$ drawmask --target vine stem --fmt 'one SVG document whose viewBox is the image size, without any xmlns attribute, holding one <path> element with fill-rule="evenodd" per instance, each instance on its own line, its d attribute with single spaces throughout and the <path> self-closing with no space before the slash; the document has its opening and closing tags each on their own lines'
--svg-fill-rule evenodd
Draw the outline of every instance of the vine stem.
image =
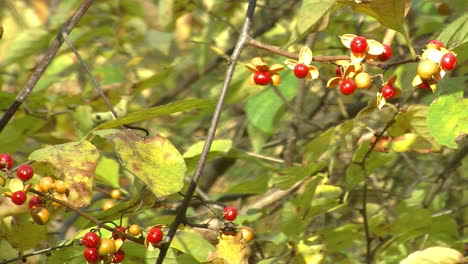
<svg viewBox="0 0 468 264">
<path fill-rule="evenodd" d="M 30 77 L 27 82 L 3 116 L 0 120 L 0 132 L 4 129 L 15 113 L 31 92 L 55 56 L 64 41 L 61 30 L 58 34 L 53 41 L 42 59 L 35 68 L 35 70 Z M 77 24 L 81 18 L 86 12 L 91 5 L 96 1 L 94 0 L 84 0 L 80 7 L 76 10 L 66 23 L 62 27 L 64 32 L 70 33 Z"/>
<path fill-rule="evenodd" d="M 249 39 L 248 32 L 250 28 L 256 5 L 256 0 L 249 0 L 245 19 L 241 31 L 241 33 L 231 57 L 230 63 L 227 69 L 225 79 L 223 85 L 211 122 L 207 137 L 193 176 L 183 201 L 178 210 L 176 217 L 169 230 L 166 237 L 166 241 L 160 249 L 156 264 L 162 264 L 164 260 L 170 245 L 180 225 L 185 222 L 186 214 L 187 209 L 202 174 L 203 169 L 207 160 L 208 154 L 215 135 L 225 100 L 235 69 L 241 53 L 248 39 Z"/>
</svg>

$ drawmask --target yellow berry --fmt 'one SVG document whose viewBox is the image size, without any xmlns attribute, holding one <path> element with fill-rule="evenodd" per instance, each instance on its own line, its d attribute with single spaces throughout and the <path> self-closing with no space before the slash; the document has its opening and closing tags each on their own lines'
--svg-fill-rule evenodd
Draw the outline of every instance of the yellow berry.
<svg viewBox="0 0 468 264">
<path fill-rule="evenodd" d="M 120 199 L 121 195 L 122 194 L 120 190 L 116 189 L 115 189 L 111 191 L 110 195 L 112 198 L 117 200 Z"/>
<path fill-rule="evenodd" d="M 60 180 L 58 180 L 54 182 L 54 189 L 56 192 L 62 194 L 60 193 L 65 193 L 67 189 L 67 188 L 66 184 L 62 181 Z"/>
<path fill-rule="evenodd" d="M 102 207 L 103 210 L 105 211 L 115 206 L 115 202 L 111 200 L 106 200 L 108 201 L 105 201 Z"/>
<path fill-rule="evenodd" d="M 54 184 L 54 179 L 53 179 L 50 177 L 44 177 L 40 179 L 39 186 L 42 192 L 48 192 L 49 190 L 49 189 L 53 188 Z"/>
<path fill-rule="evenodd" d="M 357 88 L 364 89 L 365 89 L 369 88 L 372 83 L 372 80 L 370 76 L 367 72 L 362 72 L 358 74 L 357 74 L 355 78 L 355 83 L 356 81 Z"/>
<path fill-rule="evenodd" d="M 132 224 L 128 229 L 128 231 L 131 235 L 136 236 L 137 236 L 141 233 L 141 229 L 138 225 L 134 224 Z"/>
<path fill-rule="evenodd" d="M 425 80 L 433 78 L 431 77 L 439 71 L 438 64 L 435 62 L 431 60 L 423 60 L 425 61 L 421 61 L 418 66 L 418 73 L 421 79 Z"/>
<path fill-rule="evenodd" d="M 45 225 L 50 219 L 50 214 L 48 210 L 46 208 L 42 207 L 34 207 L 30 210 L 30 214 L 34 221 L 36 223 L 40 225 Z"/>
<path fill-rule="evenodd" d="M 105 239 L 101 239 L 101 241 L 100 245 L 98 249 L 99 255 L 103 256 L 108 255 L 114 254 L 116 251 L 116 246 L 113 240 L 111 239 L 103 238 Z"/>
</svg>

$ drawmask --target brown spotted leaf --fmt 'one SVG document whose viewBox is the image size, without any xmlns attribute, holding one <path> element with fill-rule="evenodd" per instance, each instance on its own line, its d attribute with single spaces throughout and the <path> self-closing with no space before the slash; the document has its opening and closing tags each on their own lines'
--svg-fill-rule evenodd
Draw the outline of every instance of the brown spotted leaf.
<svg viewBox="0 0 468 264">
<path fill-rule="evenodd" d="M 157 197 L 163 197 L 179 191 L 183 186 L 183 182 L 186 170 L 186 166 L 183 158 L 176 148 L 172 145 L 170 141 L 164 137 L 157 135 L 153 137 L 142 138 L 136 135 L 130 130 L 104 130 L 97 133 L 99 135 L 110 140 L 114 143 L 116 151 L 120 158 L 122 165 L 138 178 L 142 182 L 148 186 Z"/>
<path fill-rule="evenodd" d="M 37 150 L 30 154 L 29 159 L 38 162 L 34 167 L 37 171 L 46 171 L 51 167 L 59 174 L 50 175 L 43 173 L 42 176 L 51 176 L 62 179 L 68 186 L 70 193 L 68 198 L 68 202 L 77 207 L 82 207 L 88 205 L 91 200 L 91 191 L 93 184 L 94 174 L 99 158 L 99 153 L 94 145 L 87 141 L 82 141 L 78 142 L 73 142 L 49 147 Z"/>
</svg>

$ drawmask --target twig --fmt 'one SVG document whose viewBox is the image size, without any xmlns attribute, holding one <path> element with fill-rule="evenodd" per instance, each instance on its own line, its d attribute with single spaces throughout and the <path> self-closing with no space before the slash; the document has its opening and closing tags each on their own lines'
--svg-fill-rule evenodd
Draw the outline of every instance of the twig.
<svg viewBox="0 0 468 264">
<path fill-rule="evenodd" d="M 176 217 L 169 230 L 166 237 L 166 241 L 162 246 L 155 264 L 162 264 L 164 260 L 170 245 L 180 224 L 185 220 L 186 211 L 200 179 L 205 163 L 206 163 L 210 148 L 213 141 L 226 96 L 229 89 L 236 65 L 242 51 L 248 38 L 248 31 L 249 31 L 256 5 L 256 0 L 249 0 L 249 4 L 247 10 L 245 19 L 241 30 L 241 34 L 238 40 L 235 48 L 232 54 L 230 64 L 226 72 L 226 76 L 223 85 L 211 122 L 207 137 L 193 176 L 183 201 L 178 210 Z"/>
<path fill-rule="evenodd" d="M 73 243 L 71 243 L 67 245 L 63 245 L 52 247 L 46 248 L 30 253 L 22 255 L 19 256 L 2 262 L 0 264 L 4 264 L 11 263 L 16 261 L 23 260 L 23 262 L 26 258 L 37 255 L 48 253 L 52 251 L 68 247 L 75 246 L 75 244 Z"/>
<path fill-rule="evenodd" d="M 218 65 L 224 61 L 224 57 L 218 57 L 210 63 L 206 67 L 202 72 L 198 72 L 194 73 L 188 77 L 175 88 L 170 91 L 165 95 L 158 99 L 152 106 L 152 107 L 164 104 L 168 102 L 176 96 L 180 96 L 183 92 L 187 90 L 197 81 L 203 76 L 205 76 L 209 73 L 215 69 L 218 69 Z M 275 13 L 269 22 L 261 21 L 264 22 L 261 27 L 256 30 L 252 35 L 252 37 L 257 37 L 261 35 L 271 29 L 279 20 L 279 18 L 283 17 L 287 12 L 291 11 L 298 2 L 296 1 L 284 1 L 283 5 L 281 10 Z M 231 54 L 234 50 L 235 45 L 226 50 L 223 54 Z"/>
<path fill-rule="evenodd" d="M 280 49 L 279 47 L 267 44 L 261 42 L 251 38 L 245 43 L 250 46 L 269 51 L 270 52 L 285 57 L 297 60 L 299 57 L 297 54 L 288 52 Z M 399 61 L 388 63 L 383 63 L 372 61 L 367 61 L 364 63 L 378 67 L 382 69 L 386 70 L 392 67 L 404 64 L 411 63 L 419 61 L 419 57 L 414 59 L 407 59 Z M 314 56 L 313 61 L 321 62 L 325 62 L 329 63 L 340 60 L 350 60 L 350 57 L 346 55 L 342 55 L 338 56 Z"/>
<path fill-rule="evenodd" d="M 101 228 L 103 228 L 119 235 L 120 237 L 125 238 L 139 244 L 143 244 L 143 240 L 134 237 L 119 231 L 110 226 L 104 224 L 104 223 L 90 215 L 86 213 L 85 213 L 69 203 L 59 199 L 47 194 L 34 189 L 30 189 L 29 192 L 36 194 L 46 199 L 57 203 L 73 211 L 90 222 Z"/>
<path fill-rule="evenodd" d="M 118 115 L 114 109 L 112 105 L 105 94 L 99 83 L 94 76 L 91 70 L 85 61 L 81 56 L 70 40 L 68 36 L 68 34 L 65 30 L 65 28 L 62 28 L 62 36 L 65 41 L 78 59 L 80 63 L 83 67 L 91 80 L 95 89 L 97 90 L 101 97 L 104 101 L 107 107 L 112 114 L 114 118 L 118 119 Z M 123 125 L 123 127 L 143 131 L 146 135 L 144 136 L 149 136 L 149 131 L 143 128 L 127 125 Z"/>
<path fill-rule="evenodd" d="M 55 56 L 64 40 L 60 31 L 49 47 L 47 51 L 44 56 L 35 69 L 35 70 L 23 88 L 5 113 L 0 121 L 0 132 L 3 130 L 18 109 L 32 91 L 35 86 L 44 73 L 48 66 L 51 62 Z M 84 14 L 95 0 L 84 0 L 81 5 L 64 25 L 63 30 L 68 33 L 70 33 Z"/>
<path fill-rule="evenodd" d="M 296 93 L 294 104 L 292 109 L 294 114 L 293 116 L 288 134 L 288 140 L 286 145 L 284 165 L 285 167 L 289 167 L 292 165 L 294 157 L 296 150 L 296 144 L 298 139 L 299 127 L 303 118 L 302 114 L 304 105 L 304 100 L 306 93 L 307 87 L 308 87 L 304 79 L 299 81 L 297 95 Z M 312 47 L 316 34 L 312 33 L 307 40 L 306 47 Z"/>
<path fill-rule="evenodd" d="M 364 221 L 363 221 L 366 239 L 366 260 L 367 264 L 372 264 L 374 255 L 371 246 L 372 240 L 370 236 L 368 221 L 367 214 L 367 188 L 368 190 L 367 181 L 367 175 L 365 162 L 369 157 L 372 152 L 375 148 L 378 142 L 395 121 L 395 118 L 401 113 L 397 110 L 386 124 L 384 128 L 376 136 L 374 141 L 369 148 L 362 158 L 360 162 L 354 162 L 361 166 L 364 176 L 363 197 L 361 213 L 363 217 Z M 404 105 L 411 97 L 416 90 L 416 88 L 402 101 L 401 105 Z"/>
</svg>

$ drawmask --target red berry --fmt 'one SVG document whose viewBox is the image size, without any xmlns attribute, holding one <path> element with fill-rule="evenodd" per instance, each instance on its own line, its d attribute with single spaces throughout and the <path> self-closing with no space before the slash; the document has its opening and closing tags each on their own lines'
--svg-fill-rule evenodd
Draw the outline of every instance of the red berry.
<svg viewBox="0 0 468 264">
<path fill-rule="evenodd" d="M 119 263 L 123 261 L 125 257 L 125 255 L 124 251 L 120 250 L 118 250 L 118 251 L 114 253 L 113 258 L 113 263 Z"/>
<path fill-rule="evenodd" d="M 424 81 L 424 83 L 423 81 L 420 85 L 419 83 L 419 88 L 426 90 L 431 90 L 431 88 L 429 84 L 430 83 L 428 83 Z"/>
<path fill-rule="evenodd" d="M 152 243 L 155 244 L 156 244 L 162 241 L 163 235 L 163 233 L 160 228 L 156 227 L 152 227 L 154 228 L 151 228 L 147 235 L 147 240 Z"/>
<path fill-rule="evenodd" d="M 23 181 L 26 181 L 32 178 L 34 174 L 34 170 L 31 166 L 27 164 L 22 164 L 24 165 L 19 166 L 16 171 L 17 177 Z"/>
<path fill-rule="evenodd" d="M 271 82 L 271 76 L 269 72 L 263 71 L 259 71 L 255 73 L 254 78 L 254 82 L 259 85 L 266 85 Z"/>
<path fill-rule="evenodd" d="M 21 205 L 24 204 L 27 198 L 27 196 L 25 192 L 23 191 L 17 191 L 12 194 L 11 199 L 12 202 L 17 205 Z"/>
<path fill-rule="evenodd" d="M 448 52 L 442 56 L 440 64 L 444 70 L 452 70 L 456 67 L 457 63 L 457 59 L 454 53 L 450 52 Z"/>
<path fill-rule="evenodd" d="M 304 78 L 308 75 L 309 69 L 305 64 L 299 63 L 295 65 L 294 69 L 294 73 L 297 78 Z"/>
<path fill-rule="evenodd" d="M 122 226 L 118 227 L 116 227 L 114 228 L 122 233 L 126 233 L 126 228 Z M 112 237 L 114 240 L 117 239 L 121 238 L 117 233 L 112 233 Z M 123 241 L 127 238 L 122 238 Z"/>
<path fill-rule="evenodd" d="M 366 38 L 360 36 L 356 36 L 352 41 L 350 45 L 350 48 L 353 53 L 365 53 L 367 50 L 368 46 Z"/>
<path fill-rule="evenodd" d="M 96 262 L 100 260 L 100 257 L 97 249 L 95 248 L 86 248 L 84 251 L 83 255 L 87 262 L 91 263 Z"/>
<path fill-rule="evenodd" d="M 0 154 L 0 169 L 2 169 L 6 168 L 8 170 L 12 168 L 13 166 L 13 160 L 11 156 L 11 155 L 5 153 L 1 153 L 3 154 Z"/>
<path fill-rule="evenodd" d="M 382 96 L 386 99 L 388 100 L 394 97 L 396 93 L 396 91 L 392 84 L 386 84 L 386 85 L 382 87 Z"/>
<path fill-rule="evenodd" d="M 342 73 L 340 68 L 338 66 L 335 70 L 336 77 L 342 77 Z"/>
<path fill-rule="evenodd" d="M 356 89 L 357 86 L 354 80 L 350 79 L 346 79 L 341 83 L 340 88 L 341 93 L 345 95 L 349 95 L 353 93 Z"/>
<path fill-rule="evenodd" d="M 229 221 L 233 221 L 235 220 L 237 216 L 237 212 L 236 208 L 235 208 L 231 206 L 228 206 L 224 209 L 223 214 L 224 218 Z"/>
<path fill-rule="evenodd" d="M 444 45 L 441 41 L 437 40 L 432 40 L 428 42 L 428 44 L 432 44 L 434 45 L 439 49 L 442 47 L 444 47 Z"/>
<path fill-rule="evenodd" d="M 35 207 L 43 207 L 44 205 L 43 201 L 42 200 L 39 196 L 34 196 L 30 199 L 29 204 L 29 208 L 31 209 Z"/>
<path fill-rule="evenodd" d="M 87 232 L 82 239 L 82 243 L 85 247 L 90 248 L 96 248 L 99 246 L 100 240 L 100 236 L 93 232 Z"/>
<path fill-rule="evenodd" d="M 390 45 L 384 44 L 383 43 L 384 48 L 384 52 L 383 53 L 379 55 L 379 60 L 381 61 L 385 61 L 389 59 L 392 55 L 392 49 Z"/>
</svg>

